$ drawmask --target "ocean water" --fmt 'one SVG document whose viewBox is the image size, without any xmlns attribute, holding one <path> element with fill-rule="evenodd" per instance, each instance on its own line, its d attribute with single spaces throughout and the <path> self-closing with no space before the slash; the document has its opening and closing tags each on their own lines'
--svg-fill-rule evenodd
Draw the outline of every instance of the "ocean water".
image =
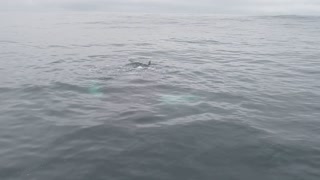
<svg viewBox="0 0 320 180">
<path fill-rule="evenodd" d="M 320 180 L 320 18 L 299 16 L 247 16 L 177 15 L 78 13 L 6 14 L 2 13 L 0 20 L 0 180 L 7 180 L 153 180 Z M 150 60 L 152 65 L 145 66 Z"/>
</svg>

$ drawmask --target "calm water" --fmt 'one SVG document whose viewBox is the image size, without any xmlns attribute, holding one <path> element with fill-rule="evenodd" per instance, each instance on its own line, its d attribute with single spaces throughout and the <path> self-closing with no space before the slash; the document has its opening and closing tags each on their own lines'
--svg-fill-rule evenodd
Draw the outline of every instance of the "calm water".
<svg viewBox="0 0 320 180">
<path fill-rule="evenodd" d="M 0 180 L 7 180 L 153 180 L 320 180 L 320 17 L 283 16 L 263 17 L 160 15 L 70 14 L 44 14 L 0 14 Z M 146 67 L 137 63 L 147 63 L 151 59 L 151 66 Z"/>
</svg>

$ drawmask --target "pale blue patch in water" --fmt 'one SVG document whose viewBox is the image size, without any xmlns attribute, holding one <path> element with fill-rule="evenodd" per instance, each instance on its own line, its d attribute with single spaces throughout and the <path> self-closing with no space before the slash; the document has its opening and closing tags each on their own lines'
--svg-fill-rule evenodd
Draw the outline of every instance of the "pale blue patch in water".
<svg viewBox="0 0 320 180">
<path fill-rule="evenodd" d="M 101 90 L 101 86 L 95 84 L 91 86 L 91 88 L 90 86 L 88 90 L 89 94 L 96 96 L 102 96 L 103 94 L 103 92 Z"/>
<path fill-rule="evenodd" d="M 159 100 L 164 103 L 169 104 L 179 104 L 192 103 L 197 102 L 200 98 L 200 97 L 193 95 L 189 94 L 175 95 L 166 94 L 162 94 L 161 96 L 160 94 L 160 98 Z"/>
</svg>

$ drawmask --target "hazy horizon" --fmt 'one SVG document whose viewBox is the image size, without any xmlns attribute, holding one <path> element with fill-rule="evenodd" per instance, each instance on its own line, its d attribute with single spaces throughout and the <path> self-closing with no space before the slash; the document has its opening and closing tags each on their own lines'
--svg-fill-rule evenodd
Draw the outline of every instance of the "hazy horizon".
<svg viewBox="0 0 320 180">
<path fill-rule="evenodd" d="M 93 1 L 85 0 L 2 0 L 0 3 L 0 12 L 75 12 L 123 12 L 134 13 L 138 12 L 145 13 L 173 13 L 212 14 L 222 14 L 267 15 L 320 15 L 320 1 L 312 0 L 234 0 L 226 0 L 222 1 L 214 0 L 200 0 L 196 2 L 184 0 L 126 0 L 91 0 Z"/>
</svg>

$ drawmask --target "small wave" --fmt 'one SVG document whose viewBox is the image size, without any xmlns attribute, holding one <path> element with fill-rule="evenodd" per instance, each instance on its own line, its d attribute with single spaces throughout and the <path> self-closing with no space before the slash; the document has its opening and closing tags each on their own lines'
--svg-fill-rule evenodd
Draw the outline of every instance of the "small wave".
<svg viewBox="0 0 320 180">
<path fill-rule="evenodd" d="M 167 40 L 169 41 L 181 43 L 193 44 L 202 45 L 211 45 L 224 44 L 228 44 L 220 41 L 210 39 L 198 40 L 188 40 L 176 39 L 174 38 L 172 39 Z"/>
<path fill-rule="evenodd" d="M 86 48 L 93 47 L 106 47 L 110 45 L 104 44 L 85 44 L 83 45 L 79 44 L 81 45 L 77 44 L 71 44 L 71 46 L 76 47 L 82 47 Z"/>
<path fill-rule="evenodd" d="M 109 55 L 90 55 L 87 57 L 92 58 L 108 58 L 111 56 Z"/>
<path fill-rule="evenodd" d="M 20 42 L 15 41 L 4 40 L 0 40 L 0 43 L 6 44 L 10 43 L 8 44 L 16 44 Z"/>
<path fill-rule="evenodd" d="M 70 49 L 70 47 L 61 45 L 49 45 L 48 48 L 59 48 L 66 49 Z"/>
<path fill-rule="evenodd" d="M 114 44 L 110 44 L 110 46 L 119 47 L 123 47 L 127 45 L 125 44 L 120 43 L 116 43 Z"/>
<path fill-rule="evenodd" d="M 137 43 L 133 45 L 140 46 L 150 46 L 154 44 L 148 43 Z"/>
<path fill-rule="evenodd" d="M 95 25 L 102 25 L 111 24 L 109 22 L 101 21 L 94 21 L 92 22 L 84 22 L 80 24 L 84 24 Z"/>
<path fill-rule="evenodd" d="M 275 16 L 258 16 L 258 18 L 267 19 L 286 19 L 291 20 L 289 19 L 296 20 L 319 20 L 320 18 L 320 16 L 311 16 L 295 15 L 277 15 Z"/>
<path fill-rule="evenodd" d="M 59 60 L 57 60 L 49 63 L 49 65 L 57 64 L 64 63 L 66 61 L 61 59 Z"/>
<path fill-rule="evenodd" d="M 199 114 L 187 116 L 171 119 L 164 121 L 153 123 L 145 124 L 147 123 L 139 124 L 136 126 L 139 127 L 144 128 L 153 127 L 170 126 L 188 124 L 193 122 L 204 121 L 216 120 L 220 120 L 223 118 L 220 118 L 216 115 L 209 113 L 205 113 L 203 114 Z"/>
</svg>

